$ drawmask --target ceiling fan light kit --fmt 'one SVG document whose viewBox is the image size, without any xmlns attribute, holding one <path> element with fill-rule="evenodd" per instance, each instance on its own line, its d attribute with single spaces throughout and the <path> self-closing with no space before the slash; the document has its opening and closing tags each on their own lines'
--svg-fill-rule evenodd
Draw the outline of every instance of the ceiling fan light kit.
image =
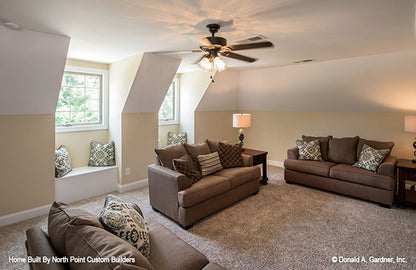
<svg viewBox="0 0 416 270">
<path fill-rule="evenodd" d="M 211 72 L 216 71 L 220 72 L 225 70 L 228 67 L 226 63 L 218 56 L 213 56 L 207 55 L 203 57 L 197 64 L 202 70 Z"/>
</svg>

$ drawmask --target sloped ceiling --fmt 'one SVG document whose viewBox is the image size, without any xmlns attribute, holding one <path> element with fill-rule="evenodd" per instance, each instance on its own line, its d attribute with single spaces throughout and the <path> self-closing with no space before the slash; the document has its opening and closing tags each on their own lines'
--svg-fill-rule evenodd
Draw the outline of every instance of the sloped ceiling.
<svg viewBox="0 0 416 270">
<path fill-rule="evenodd" d="M 415 88 L 416 82 L 416 51 L 407 51 L 378 55 L 337 60 L 317 63 L 251 70 L 241 71 L 239 83 L 238 102 L 239 110 L 286 111 L 416 111 L 416 92 Z"/>
<path fill-rule="evenodd" d="M 272 49 L 253 50 L 240 52 L 248 56 L 259 58 L 257 62 L 250 64 L 230 59 L 226 60 L 230 67 L 258 67 L 288 65 L 297 60 L 312 59 L 319 61 L 377 54 L 414 49 L 415 45 L 415 0 L 279 0 L 231 0 L 227 1 L 217 0 L 204 1 L 186 0 L 158 0 L 148 1 L 126 0 L 105 0 L 101 1 L 89 0 L 1 0 L 0 5 L 0 16 L 18 22 L 26 29 L 71 36 L 70 58 L 109 63 L 143 52 L 197 49 L 199 45 L 197 39 L 188 39 L 193 33 L 200 37 L 209 35 L 205 24 L 212 22 L 220 22 L 223 26 L 220 32 L 230 43 L 258 35 L 264 35 L 277 46 Z M 200 54 L 181 54 L 176 56 L 183 60 L 180 71 L 196 70 L 195 63 Z"/>
<path fill-rule="evenodd" d="M 145 53 L 142 58 L 133 83 L 123 109 L 123 113 L 152 112 L 158 112 L 162 102 L 177 71 L 180 61 L 179 59 L 174 58 L 167 56 L 156 55 Z"/>
<path fill-rule="evenodd" d="M 54 114 L 55 112 L 65 64 L 70 38 L 63 36 L 47 34 L 25 30 L 17 31 L 13 31 L 0 26 L 0 114 Z"/>
</svg>

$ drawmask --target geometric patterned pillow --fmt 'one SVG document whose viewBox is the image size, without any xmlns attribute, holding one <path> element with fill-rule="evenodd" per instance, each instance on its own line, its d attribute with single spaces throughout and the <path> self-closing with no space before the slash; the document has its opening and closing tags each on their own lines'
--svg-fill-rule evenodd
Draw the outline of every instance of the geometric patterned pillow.
<svg viewBox="0 0 416 270">
<path fill-rule="evenodd" d="M 173 166 L 174 170 L 179 172 L 191 179 L 191 183 L 193 184 L 199 181 L 202 177 L 201 173 L 198 169 L 197 165 L 193 160 L 190 155 L 186 154 L 178 159 L 173 159 Z"/>
<path fill-rule="evenodd" d="M 88 166 L 114 166 L 115 164 L 115 152 L 114 143 L 113 141 L 107 144 L 103 145 L 92 140 L 91 144 L 90 157 L 89 161 Z"/>
<path fill-rule="evenodd" d="M 359 159 L 353 166 L 371 171 L 376 172 L 379 166 L 387 155 L 390 153 L 390 149 L 387 149 L 377 150 L 371 147 L 366 144 L 364 144 L 361 151 Z"/>
<path fill-rule="evenodd" d="M 218 142 L 218 151 L 222 166 L 225 168 L 238 167 L 242 167 L 244 166 L 242 156 L 242 150 L 240 145 L 236 145 L 226 144 L 222 142 Z"/>
<path fill-rule="evenodd" d="M 181 134 L 177 134 L 170 132 L 168 132 L 168 145 L 170 145 L 180 143 L 187 143 L 187 133 L 185 132 L 179 133 Z"/>
<path fill-rule="evenodd" d="M 104 208 L 100 215 L 100 221 L 106 229 L 132 245 L 147 258 L 149 259 L 150 252 L 149 229 L 141 214 L 135 210 L 133 206 L 123 201 L 115 195 L 110 194 L 106 196 Z"/>
<path fill-rule="evenodd" d="M 308 142 L 306 142 L 302 140 L 297 140 L 296 142 L 297 147 L 298 145 L 299 158 L 297 159 L 302 160 L 310 160 L 323 161 L 321 154 L 320 143 L 318 139 Z"/>
<path fill-rule="evenodd" d="M 55 176 L 56 178 L 60 178 L 72 171 L 72 166 L 68 151 L 63 144 L 56 150 L 55 151 Z"/>
</svg>

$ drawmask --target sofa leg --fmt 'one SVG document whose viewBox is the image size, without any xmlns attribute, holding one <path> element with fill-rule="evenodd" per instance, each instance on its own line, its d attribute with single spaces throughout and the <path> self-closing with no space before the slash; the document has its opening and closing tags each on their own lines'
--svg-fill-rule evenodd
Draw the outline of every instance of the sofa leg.
<svg viewBox="0 0 416 270">
<path fill-rule="evenodd" d="M 152 208 L 154 211 L 159 213 L 159 211 L 155 208 L 152 206 Z"/>
<path fill-rule="evenodd" d="M 253 196 L 258 194 L 260 192 L 258 191 L 255 192 L 251 194 Z"/>
<path fill-rule="evenodd" d="M 180 224 L 179 225 L 183 228 L 181 229 L 187 230 L 193 227 L 195 225 L 193 224 L 189 224 L 191 225 L 184 226 Z"/>
<path fill-rule="evenodd" d="M 379 204 L 380 208 L 381 207 L 390 209 L 391 207 L 391 205 L 380 203 Z"/>
</svg>

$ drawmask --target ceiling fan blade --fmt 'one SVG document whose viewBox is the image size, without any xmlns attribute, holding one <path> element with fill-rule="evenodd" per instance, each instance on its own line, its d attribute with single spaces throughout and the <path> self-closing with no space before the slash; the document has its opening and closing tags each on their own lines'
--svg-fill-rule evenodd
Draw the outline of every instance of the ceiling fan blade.
<svg viewBox="0 0 416 270">
<path fill-rule="evenodd" d="M 205 37 L 200 40 L 200 45 L 206 47 L 211 47 L 215 46 L 208 40 L 209 39 Z"/>
<path fill-rule="evenodd" d="M 258 59 L 253 58 L 238 54 L 231 52 L 224 52 L 220 55 L 227 57 L 243 61 L 249 62 L 251 63 L 256 61 Z"/>
<path fill-rule="evenodd" d="M 188 53 L 203 52 L 202 50 L 186 50 L 182 51 L 162 51 L 153 52 L 151 53 L 161 55 L 176 54 L 183 54 Z"/>
<path fill-rule="evenodd" d="M 273 43 L 268 41 L 266 42 L 262 42 L 246 44 L 232 45 L 226 47 L 230 48 L 233 51 L 250 49 L 265 48 L 270 47 L 274 47 Z"/>
</svg>

